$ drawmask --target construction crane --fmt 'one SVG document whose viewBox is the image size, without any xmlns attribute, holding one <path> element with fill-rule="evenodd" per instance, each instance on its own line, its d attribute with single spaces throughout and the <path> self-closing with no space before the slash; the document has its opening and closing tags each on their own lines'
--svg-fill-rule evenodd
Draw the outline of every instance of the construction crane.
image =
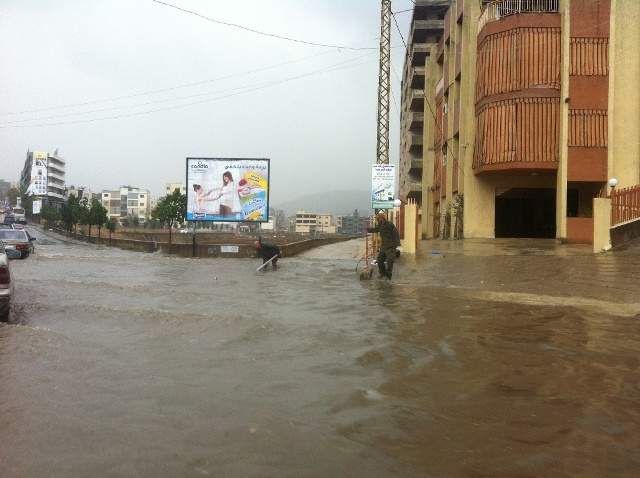
<svg viewBox="0 0 640 478">
<path fill-rule="evenodd" d="M 390 81 L 391 41 L 391 0 L 381 0 L 381 23 L 380 46 L 379 73 L 378 100 L 377 129 L 377 141 L 376 164 L 389 164 L 389 124 L 391 85 Z"/>
</svg>

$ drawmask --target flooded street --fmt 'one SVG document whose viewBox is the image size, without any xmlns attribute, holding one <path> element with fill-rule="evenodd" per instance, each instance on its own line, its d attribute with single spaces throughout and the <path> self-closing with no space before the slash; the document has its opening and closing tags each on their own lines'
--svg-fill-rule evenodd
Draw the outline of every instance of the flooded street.
<svg viewBox="0 0 640 478">
<path fill-rule="evenodd" d="M 357 280 L 357 241 L 319 248 L 302 256 L 281 259 L 279 271 L 256 274 L 257 259 L 183 259 L 66 242 L 39 234 L 35 256 L 11 264 L 16 287 L 13 322 L 0 325 L 0 477 L 154 477 L 193 476 L 244 477 L 637 477 L 640 467 L 640 248 L 593 257 L 586 248 L 504 241 L 424 244 L 424 257 L 399 259 L 392 283 Z"/>
</svg>

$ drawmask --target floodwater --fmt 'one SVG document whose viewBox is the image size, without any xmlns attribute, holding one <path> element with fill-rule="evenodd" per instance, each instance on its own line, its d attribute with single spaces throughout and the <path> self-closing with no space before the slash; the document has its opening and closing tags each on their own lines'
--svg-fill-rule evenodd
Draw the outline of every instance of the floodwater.
<svg viewBox="0 0 640 478">
<path fill-rule="evenodd" d="M 485 477 L 638 477 L 640 473 L 640 248 L 596 257 L 583 248 L 557 247 L 553 243 L 505 241 L 423 244 L 423 257 L 399 259 L 392 283 L 359 280 L 356 271 L 359 243 L 351 242 L 318 249 L 296 258 L 284 258 L 278 271 L 255 274 L 258 259 L 184 259 L 64 242 L 39 235 L 35 256 L 11 263 L 17 287 L 12 323 L 0 325 L 0 475 L 4 477 Z"/>
</svg>

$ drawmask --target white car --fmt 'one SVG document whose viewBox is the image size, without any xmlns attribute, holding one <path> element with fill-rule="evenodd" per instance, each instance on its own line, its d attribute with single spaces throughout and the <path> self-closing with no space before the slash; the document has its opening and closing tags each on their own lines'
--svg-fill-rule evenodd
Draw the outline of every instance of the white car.
<svg viewBox="0 0 640 478">
<path fill-rule="evenodd" d="M 11 276 L 9 261 L 2 242 L 0 242 L 0 320 L 7 320 L 9 316 L 11 300 L 13 293 L 13 284 Z"/>
</svg>

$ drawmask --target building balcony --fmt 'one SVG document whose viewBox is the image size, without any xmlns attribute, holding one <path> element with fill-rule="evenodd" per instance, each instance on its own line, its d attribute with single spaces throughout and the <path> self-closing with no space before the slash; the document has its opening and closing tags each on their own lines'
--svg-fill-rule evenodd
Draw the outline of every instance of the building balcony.
<svg viewBox="0 0 640 478">
<path fill-rule="evenodd" d="M 480 32 L 487 24 L 498 21 L 510 16 L 526 13 L 559 13 L 559 0 L 502 0 L 498 2 L 489 3 L 486 5 L 479 18 L 478 32 Z"/>
<path fill-rule="evenodd" d="M 48 159 L 48 164 L 51 165 L 59 165 L 63 170 L 64 168 L 66 163 L 64 159 L 57 157 L 53 156 L 49 156 Z"/>
<path fill-rule="evenodd" d="M 415 157 L 410 159 L 410 163 L 409 170 L 409 174 L 412 175 L 421 177 L 422 173 L 423 165 L 423 159 Z"/>
<path fill-rule="evenodd" d="M 424 89 L 417 89 L 412 91 L 407 95 L 408 109 L 412 112 L 424 113 Z"/>
<path fill-rule="evenodd" d="M 414 156 L 422 157 L 423 145 L 423 137 L 422 133 L 412 133 L 407 136 L 406 141 L 407 148 L 410 153 Z"/>
<path fill-rule="evenodd" d="M 419 19 L 413 21 L 411 29 L 409 44 L 418 43 L 422 43 L 435 42 L 444 30 L 444 20 L 438 19 L 425 19 L 421 20 Z"/>
<path fill-rule="evenodd" d="M 411 45 L 410 54 L 411 66 L 425 66 L 426 60 L 429 54 L 430 49 L 430 45 L 426 43 L 415 43 Z"/>
<path fill-rule="evenodd" d="M 65 175 L 57 172 L 52 171 L 54 170 L 49 169 L 47 173 L 47 176 L 50 181 L 52 179 L 60 181 L 64 184 L 65 180 Z"/>
<path fill-rule="evenodd" d="M 424 125 L 424 112 L 407 112 L 407 120 L 406 124 L 409 131 L 416 133 L 422 133 Z"/>
<path fill-rule="evenodd" d="M 410 69 L 409 80 L 407 83 L 408 87 L 414 89 L 424 89 L 425 83 L 426 66 L 411 66 Z"/>
</svg>

